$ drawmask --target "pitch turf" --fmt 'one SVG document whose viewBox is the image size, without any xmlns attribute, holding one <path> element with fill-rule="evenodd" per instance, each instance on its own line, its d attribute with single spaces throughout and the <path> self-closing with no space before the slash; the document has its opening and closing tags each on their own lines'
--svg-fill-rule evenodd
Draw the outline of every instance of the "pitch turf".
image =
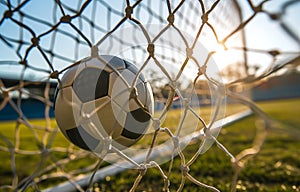
<svg viewBox="0 0 300 192">
<path fill-rule="evenodd" d="M 244 169 L 241 173 L 238 182 L 237 191 L 267 191 L 271 192 L 278 191 L 300 191 L 300 155 L 299 151 L 300 147 L 300 119 L 298 116 L 300 113 L 300 99 L 287 100 L 264 102 L 258 103 L 261 108 L 265 110 L 270 117 L 279 120 L 280 122 L 275 129 L 270 131 L 266 141 L 262 148 L 261 152 L 247 163 Z M 229 157 L 224 154 L 218 147 L 214 146 L 204 154 L 191 166 L 190 174 L 202 182 L 216 187 L 222 191 L 230 191 L 230 185 L 233 173 L 233 168 Z M 253 115 L 222 129 L 221 133 L 217 139 L 228 148 L 231 153 L 235 155 L 247 147 L 251 147 L 255 133 L 254 123 L 257 123 L 257 117 Z M 128 171 L 106 179 L 106 181 L 101 181 L 94 186 L 106 191 L 128 191 L 132 185 L 135 178 L 139 173 L 136 169 Z M 163 180 L 157 169 L 153 168 L 148 170 L 137 191 L 162 191 L 163 184 Z M 171 176 L 171 191 L 174 191 L 179 185 L 181 178 L 180 170 L 173 168 Z M 207 191 L 207 189 L 201 188 L 190 182 L 187 182 L 183 191 Z M 187 158 L 195 152 L 197 145 L 186 148 L 185 153 Z M 176 167 L 180 167 L 180 161 L 177 157 L 174 163 Z M 167 170 L 167 164 L 162 167 Z"/>
<path fill-rule="evenodd" d="M 299 151 L 300 145 L 300 99 L 283 100 L 257 103 L 266 111 L 270 117 L 280 121 L 276 129 L 271 130 L 263 147 L 259 154 L 249 161 L 239 178 L 237 191 L 300 191 L 300 155 Z M 224 154 L 218 147 L 214 146 L 204 154 L 191 166 L 190 174 L 200 181 L 207 184 L 212 185 L 223 191 L 229 191 L 233 173 L 233 169 L 229 157 Z M 218 138 L 220 142 L 226 146 L 232 154 L 237 155 L 241 150 L 251 146 L 256 131 L 254 125 L 257 121 L 257 116 L 251 116 L 222 129 Z M 137 170 L 129 170 L 121 174 L 107 178 L 103 181 L 94 184 L 94 189 L 98 188 L 102 191 L 128 191 L 139 173 Z M 163 186 L 163 180 L 159 173 L 156 169 L 153 168 L 148 170 L 137 191 L 161 191 Z M 30 174 L 36 168 L 39 155 L 16 155 L 17 169 L 20 177 Z M 9 184 L 12 176 L 9 158 L 9 153 L 0 150 L 0 159 L 2 159 L 0 166 L 0 185 Z M 40 145 L 35 142 L 36 140 L 32 135 L 31 131 L 25 126 L 21 126 L 21 149 L 32 150 L 36 150 Z M 0 122 L 0 146 L 7 146 L 7 142 L 3 139 L 3 135 L 11 141 L 15 139 L 15 122 Z M 179 167 L 180 162 L 178 158 L 175 158 L 174 166 L 171 176 L 171 192 L 178 187 L 181 177 L 180 170 L 175 167 Z M 92 154 L 90 158 L 82 159 L 71 163 L 63 168 L 66 172 L 71 167 L 85 167 L 96 161 Z M 51 147 L 65 147 L 69 146 L 69 142 L 58 132 Z M 207 191 L 187 181 L 184 191 Z M 188 159 L 195 151 L 197 146 L 193 145 L 185 149 L 185 154 Z M 234 113 L 242 108 L 236 106 L 227 108 L 227 113 Z M 44 120 L 35 120 L 31 122 L 36 126 L 45 124 Z M 60 158 L 67 154 L 56 154 L 51 157 Z M 44 133 L 41 131 L 36 135 L 42 139 Z M 168 169 L 167 164 L 162 166 L 164 170 Z M 51 120 L 51 124 L 55 124 L 55 120 Z M 58 182 L 53 181 L 52 185 Z"/>
</svg>

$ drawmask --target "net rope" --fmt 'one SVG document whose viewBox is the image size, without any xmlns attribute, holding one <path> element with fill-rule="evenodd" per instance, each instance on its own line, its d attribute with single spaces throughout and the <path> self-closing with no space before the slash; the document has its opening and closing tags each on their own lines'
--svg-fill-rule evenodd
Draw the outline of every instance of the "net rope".
<svg viewBox="0 0 300 192">
<path fill-rule="evenodd" d="M 1 71 L 15 67 L 18 81 L 14 84 L 6 84 L 6 77 L 0 77 L 0 111 L 9 105 L 17 115 L 13 135 L 7 135 L 4 130 L 0 130 L 0 150 L 4 155 L 11 168 L 11 178 L 6 179 L 1 182 L 0 190 L 9 189 L 19 191 L 30 189 L 37 191 L 42 189 L 50 181 L 62 179 L 67 181 L 79 191 L 92 190 L 94 181 L 93 176 L 104 162 L 91 153 L 80 149 L 71 144 L 55 146 L 55 139 L 58 135 L 59 129 L 52 119 L 51 112 L 53 105 L 53 82 L 60 84 L 60 75 L 76 64 L 77 61 L 87 56 L 109 52 L 115 48 L 114 41 L 119 45 L 130 47 L 129 52 L 119 54 L 124 58 L 130 54 L 132 61 L 141 60 L 142 66 L 138 69 L 142 72 L 150 60 L 154 61 L 159 70 L 167 78 L 169 87 L 166 99 L 156 94 L 157 99 L 165 105 L 158 117 L 152 117 L 152 126 L 154 130 L 148 152 L 143 162 L 137 162 L 116 148 L 111 146 L 104 150 L 103 155 L 110 150 L 114 152 L 122 159 L 134 165 L 140 171 L 129 191 L 136 191 L 147 171 L 151 167 L 158 170 L 163 181 L 165 192 L 170 190 L 170 178 L 175 165 L 172 157 L 167 170 L 163 169 L 160 164 L 150 158 L 159 136 L 164 133 L 171 139 L 173 147 L 173 156 L 178 153 L 182 178 L 177 191 L 182 191 L 187 181 L 212 191 L 220 191 L 215 187 L 201 182 L 201 178 L 195 178 L 190 170 L 191 165 L 202 155 L 206 140 L 213 140 L 222 151 L 229 156 L 234 168 L 233 180 L 231 184 L 231 191 L 236 190 L 239 175 L 247 161 L 257 154 L 264 143 L 267 133 L 273 122 L 250 98 L 236 91 L 239 86 L 243 85 L 252 86 L 287 66 L 293 66 L 293 62 L 277 62 L 290 56 L 299 57 L 299 51 L 285 51 L 274 49 L 264 49 L 247 47 L 245 29 L 257 17 L 263 14 L 270 18 L 273 23 L 277 23 L 287 38 L 292 40 L 299 48 L 300 42 L 300 37 L 291 25 L 284 21 L 283 17 L 288 9 L 298 3 L 297 1 L 285 1 L 277 13 L 270 12 L 263 6 L 270 1 L 262 1 L 256 4 L 250 0 L 243 2 L 250 13 L 245 17 L 239 1 L 235 0 L 163 1 L 125 1 L 117 4 L 101 0 L 82 0 L 72 3 L 58 0 L 49 2 L 49 7 L 39 9 L 33 5 L 38 1 L 20 0 L 16 1 L 0 0 L 0 40 L 4 53 L 13 52 L 9 56 L 1 55 L 0 62 Z M 211 132 L 212 125 L 217 119 L 224 96 L 220 94 L 216 96 L 216 107 L 213 111 L 211 121 L 206 121 L 194 109 L 190 102 L 191 96 L 180 95 L 179 87 L 176 83 L 186 69 L 188 61 L 192 61 L 196 63 L 197 76 L 193 79 L 192 90 L 197 92 L 197 81 L 201 77 L 213 85 L 218 92 L 227 91 L 225 96 L 248 107 L 262 119 L 264 123 L 257 126 L 257 130 L 252 147 L 243 150 L 236 155 L 231 154 L 229 146 L 224 146 Z M 194 56 L 195 48 L 198 41 L 202 41 L 207 36 L 212 36 L 215 42 L 221 46 L 225 51 L 235 51 L 240 52 L 243 72 L 239 77 L 226 82 L 221 82 L 211 77 L 206 70 L 210 60 L 219 51 L 211 49 L 205 57 L 205 62 L 199 63 Z M 188 159 L 180 147 L 180 132 L 187 113 L 191 113 L 199 122 L 203 134 L 199 135 L 195 142 L 199 143 L 199 149 Z M 177 96 L 184 101 L 182 119 L 176 131 L 162 125 L 162 120 L 168 112 Z M 37 123 L 28 118 L 23 111 L 24 98 L 31 98 L 44 104 L 44 121 Z M 272 60 L 263 72 L 255 73 L 249 61 L 252 52 L 268 56 Z M 159 38 L 169 30 L 175 30 L 184 43 L 185 47 L 177 47 L 176 43 Z M 165 52 L 157 47 L 158 42 L 173 47 L 185 54 L 184 59 L 180 59 L 174 54 Z M 141 46 L 139 40 L 135 40 L 135 34 L 127 34 L 125 26 L 131 26 L 141 31 L 147 43 Z M 19 172 L 19 167 L 25 162 L 20 162 L 19 158 L 30 156 L 32 171 L 26 175 Z M 174 75 L 164 66 L 164 62 L 180 63 L 180 70 Z M 33 147 L 25 147 L 22 138 L 24 129 L 29 130 Z M 92 173 L 88 186 L 81 186 L 75 181 L 87 173 Z M 87 157 L 91 159 L 90 165 L 82 167 L 69 167 L 74 162 L 79 162 Z M 158 33 L 149 32 L 147 26 L 150 22 L 163 26 Z M 34 93 L 26 91 L 28 87 L 39 87 L 43 88 L 43 93 Z M 38 78 L 30 78 L 30 73 L 41 74 Z M 64 43 L 70 43 L 70 50 L 64 50 Z M 229 43 L 232 39 L 238 43 L 233 45 Z M 107 49 L 103 49 L 103 44 L 108 44 Z M 188 30 L 192 39 L 185 34 Z M 8 28 L 13 32 L 7 33 Z M 36 10 L 31 13 L 27 10 Z M 227 74 L 228 78 L 233 74 Z"/>
</svg>

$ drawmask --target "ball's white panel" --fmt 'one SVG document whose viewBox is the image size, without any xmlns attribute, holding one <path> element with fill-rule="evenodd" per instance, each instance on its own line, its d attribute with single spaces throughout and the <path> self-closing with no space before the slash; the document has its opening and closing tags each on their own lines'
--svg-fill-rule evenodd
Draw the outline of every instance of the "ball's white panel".
<svg viewBox="0 0 300 192">
<path fill-rule="evenodd" d="M 132 85 L 134 80 L 136 76 L 136 74 L 135 74 L 131 71 L 127 69 L 123 69 L 125 70 L 120 71 L 121 74 L 130 86 Z M 137 82 L 138 83 L 141 81 L 138 79 Z"/>
<path fill-rule="evenodd" d="M 97 153 L 98 155 L 102 154 L 100 153 L 103 152 L 104 146 L 104 141 L 102 140 L 100 140 L 98 145 L 93 149 L 93 152 Z M 100 157 L 101 159 L 101 156 Z"/>
<path fill-rule="evenodd" d="M 116 70 L 121 70 L 126 68 L 125 62 L 121 59 L 117 57 L 108 55 L 100 55 L 99 57 L 101 61 L 102 59 L 106 61 L 109 66 L 108 67 L 110 66 L 110 68 L 114 68 Z"/>
<path fill-rule="evenodd" d="M 127 69 L 133 73 L 133 74 L 137 74 L 139 70 L 138 69 L 135 65 L 131 63 L 124 60 L 126 66 L 126 70 Z M 140 75 L 142 80 L 144 81 L 143 77 L 144 76 Z"/>
<path fill-rule="evenodd" d="M 121 77 L 115 73 L 111 73 L 110 78 L 110 82 L 109 93 L 111 97 L 111 99 L 117 103 L 120 106 L 127 112 L 131 111 L 130 110 L 130 102 L 134 102 L 137 108 L 138 106 L 134 100 L 132 99 L 130 99 L 131 93 L 131 87 L 133 83 L 135 76 L 132 72 L 126 69 L 120 72 L 122 77 Z M 141 83 L 140 82 L 139 78 L 137 83 Z"/>
<path fill-rule="evenodd" d="M 114 130 L 114 132 L 113 136 L 116 136 L 121 134 L 123 128 L 124 128 L 126 121 L 127 115 L 126 111 L 117 104 L 112 100 L 111 103 L 112 110 L 112 114 L 116 120 L 117 123 L 113 123 L 112 127 Z M 117 129 L 114 127 L 118 125 L 116 124 L 120 125 L 120 128 L 117 128 Z"/>
<path fill-rule="evenodd" d="M 102 62 L 99 58 L 92 58 L 86 61 L 86 66 L 88 67 L 92 67 L 99 68 L 99 69 L 107 71 L 111 73 L 112 72 L 113 72 L 111 68 L 106 65 L 109 65 L 109 63 L 103 58 L 106 62 Z"/>
<path fill-rule="evenodd" d="M 149 82 L 145 82 L 144 85 L 146 89 L 146 104 L 150 113 L 153 114 L 154 114 L 154 99 L 152 90 L 151 86 Z"/>
<path fill-rule="evenodd" d="M 147 88 L 144 82 L 141 82 L 139 83 L 135 86 L 137 91 L 137 95 L 140 102 L 145 105 L 146 103 L 147 105 L 147 99 L 149 96 L 147 90 Z"/>
<path fill-rule="evenodd" d="M 119 124 L 122 123 L 124 121 L 126 113 L 125 112 L 117 113 L 115 116 L 114 111 L 114 110 L 118 112 L 121 110 L 116 108 L 118 107 L 111 103 L 111 100 L 107 101 L 107 102 L 99 104 L 100 106 L 101 104 L 101 109 L 99 110 L 97 110 L 97 116 L 94 116 L 92 120 L 94 121 L 92 122 L 98 122 L 98 130 L 102 132 L 106 132 L 107 133 L 106 136 L 111 135 L 113 131 L 114 136 L 115 135 L 118 135 L 123 128 L 124 127 Z M 85 108 L 90 108 L 86 106 Z M 96 106 L 98 105 L 96 102 Z M 91 110 L 93 107 L 92 105 Z"/>
<path fill-rule="evenodd" d="M 135 87 L 137 96 L 135 100 L 135 98 L 131 98 L 129 104 L 129 111 L 132 111 L 142 107 L 145 107 L 147 103 L 147 100 L 148 94 L 144 83 L 139 80 L 139 84 L 138 82 Z"/>
<path fill-rule="evenodd" d="M 102 110 L 107 109 L 107 105 L 110 105 L 110 98 L 106 96 L 93 101 L 87 102 L 82 104 L 81 114 L 87 118 L 84 122 L 78 122 L 82 125 L 81 126 L 85 128 L 87 132 L 97 138 L 100 137 L 107 137 L 110 131 L 109 127 L 104 127 L 101 122 L 99 118 L 105 118 L 105 116 L 99 116 L 99 114 L 104 115 L 99 111 L 104 111 Z"/>
<path fill-rule="evenodd" d="M 80 71 L 85 68 L 85 65 L 83 61 L 79 62 L 77 62 L 79 63 L 75 65 L 69 69 L 64 73 L 62 78 L 61 79 L 61 84 L 62 84 L 61 88 L 67 87 L 72 85 L 74 81 L 75 78 Z"/>
<path fill-rule="evenodd" d="M 71 129 L 75 127 L 77 127 L 75 117 L 76 119 L 79 115 L 79 111 L 81 104 L 80 100 L 79 100 L 73 92 L 72 87 L 67 87 L 60 90 L 59 91 L 56 98 L 55 112 L 55 116 L 57 124 L 64 134 L 66 130 Z"/>
<path fill-rule="evenodd" d="M 130 80 L 129 76 L 126 77 L 122 76 L 127 79 L 122 79 L 120 76 L 115 73 L 111 73 L 110 76 L 109 90 L 108 92 L 112 100 L 115 102 L 126 111 L 128 112 L 129 110 L 129 101 L 130 95 L 129 88 L 128 84 L 125 83 Z M 132 82 L 132 77 L 131 79 Z"/>
</svg>

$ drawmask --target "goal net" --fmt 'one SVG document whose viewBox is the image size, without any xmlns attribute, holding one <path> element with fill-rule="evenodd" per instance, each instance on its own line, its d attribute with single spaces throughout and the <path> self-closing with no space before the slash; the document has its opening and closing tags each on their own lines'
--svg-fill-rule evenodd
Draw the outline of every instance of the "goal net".
<svg viewBox="0 0 300 192">
<path fill-rule="evenodd" d="M 173 169 L 180 170 L 181 180 L 176 187 L 176 191 L 183 191 L 186 182 L 191 182 L 205 190 L 219 191 L 217 186 L 212 186 L 193 176 L 190 170 L 193 163 L 214 145 L 218 146 L 229 158 L 233 166 L 231 190 L 236 191 L 238 184 L 238 178 L 246 163 L 260 151 L 272 121 L 252 100 L 250 89 L 275 74 L 279 75 L 291 69 L 298 69 L 300 38 L 295 15 L 300 6 L 299 1 L 210 0 L 120 1 L 88 0 L 72 1 L 59 0 L 53 1 L 22 1 L 0 0 L 0 121 L 0 155 L 2 159 L 0 189 L 16 191 L 38 191 L 42 190 L 55 191 L 69 190 L 76 191 L 97 191 L 99 179 L 110 179 L 107 176 L 131 169 L 138 169 L 138 174 L 127 190 L 135 191 L 142 184 L 144 176 L 150 168 L 158 171 L 158 180 L 162 181 L 162 190 L 171 191 Z M 86 58 L 97 57 L 103 60 L 106 55 L 115 56 L 135 65 L 137 69 L 135 73 L 136 77 L 127 88 L 132 91 L 138 75 L 143 74 L 153 93 L 153 111 L 150 115 L 149 126 L 143 137 L 135 144 L 125 149 L 120 149 L 112 144 L 111 138 L 102 137 L 105 143 L 101 151 L 90 151 L 81 149 L 67 140 L 57 126 L 54 115 L 55 90 L 62 85 L 62 76 Z M 253 145 L 233 155 L 229 146 L 225 146 L 217 138 L 223 126 L 232 118 L 237 120 L 253 112 L 262 119 L 263 124 L 257 124 Z M 238 108 L 231 114 L 226 113 L 226 104 L 238 103 L 243 105 L 243 113 Z M 85 115 L 87 116 L 102 110 L 105 116 L 105 108 L 99 107 Z M 92 117 L 87 124 L 96 130 Z M 190 145 L 197 145 L 197 149 L 193 151 L 187 150 Z M 124 73 L 119 73 L 121 80 L 125 79 Z M 116 115 L 116 121 L 120 121 L 121 117 Z M 178 158 L 180 163 L 175 163 L 174 158 Z"/>
</svg>

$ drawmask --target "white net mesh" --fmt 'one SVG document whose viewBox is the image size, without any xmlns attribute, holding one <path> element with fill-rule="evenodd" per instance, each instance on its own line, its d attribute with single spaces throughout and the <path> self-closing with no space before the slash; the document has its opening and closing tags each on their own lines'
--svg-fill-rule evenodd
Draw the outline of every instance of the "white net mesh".
<svg viewBox="0 0 300 192">
<path fill-rule="evenodd" d="M 51 188 L 64 181 L 70 184 L 65 189 L 82 191 L 96 189 L 97 178 L 105 178 L 97 173 L 98 169 L 112 163 L 122 168 L 107 169 L 119 172 L 127 168 L 138 169 L 139 173 L 128 188 L 133 192 L 140 186 L 147 171 L 151 168 L 158 170 L 157 177 L 163 182 L 161 190 L 169 191 L 172 181 L 172 173 L 174 169 L 180 170 L 181 180 L 174 188 L 178 191 L 182 190 L 187 182 L 191 182 L 206 190 L 218 191 L 218 187 L 209 185 L 194 177 L 190 170 L 193 163 L 215 143 L 225 154 L 229 156 L 234 168 L 231 190 L 236 191 L 238 184 L 238 176 L 249 159 L 258 153 L 264 143 L 268 129 L 274 122 L 252 101 L 248 89 L 287 66 L 298 67 L 300 38 L 294 18 L 289 15 L 299 8 L 299 1 L 240 1 L 236 0 L 162 1 L 131 1 L 117 2 L 101 1 L 2 1 L 0 3 L 0 39 L 1 43 L 0 74 L 0 106 L 2 119 L 13 119 L 14 123 L 3 122 L 0 132 L 0 152 L 4 167 L 0 184 L 1 189 L 38 191 L 49 187 L 53 190 L 62 190 Z M 62 136 L 53 118 L 53 98 L 56 85 L 61 86 L 62 75 L 70 69 L 79 65 L 81 60 L 88 57 L 99 57 L 101 61 L 102 55 L 113 55 L 132 63 L 138 68 L 138 73 L 144 74 L 152 88 L 154 100 L 154 112 L 151 116 L 148 132 L 137 144 L 125 150 L 119 150 L 116 146 L 106 145 L 100 154 L 80 149 L 69 142 Z M 263 119 L 264 125 L 258 125 L 252 146 L 234 155 L 217 138 L 224 123 L 226 99 L 246 106 Z M 196 143 L 197 149 L 190 154 L 185 152 L 186 147 Z M 257 25 L 265 25 L 269 30 L 258 28 Z M 273 39 L 279 36 L 273 36 L 277 31 L 282 39 Z M 133 90 L 135 82 L 127 88 Z M 97 129 L 91 121 L 88 125 Z M 179 164 L 174 161 L 176 156 L 179 160 Z M 96 111 L 104 110 L 100 106 Z M 110 144 L 110 138 L 104 140 Z"/>
</svg>

